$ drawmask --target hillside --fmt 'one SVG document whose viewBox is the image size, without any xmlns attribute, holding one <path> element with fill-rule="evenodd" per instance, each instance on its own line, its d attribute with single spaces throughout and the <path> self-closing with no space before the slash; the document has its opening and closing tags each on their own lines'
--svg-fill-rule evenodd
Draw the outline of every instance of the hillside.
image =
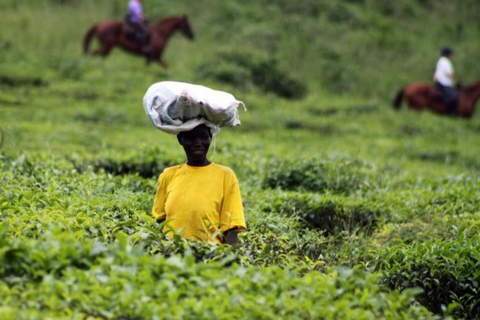
<svg viewBox="0 0 480 320">
<path fill-rule="evenodd" d="M 151 21 L 173 15 L 187 14 L 196 33 L 195 41 L 187 45 L 180 37 L 173 39 L 165 54 L 177 76 L 197 81 L 202 74 L 197 71 L 204 65 L 213 65 L 226 70 L 215 70 L 216 73 L 238 71 L 230 65 L 218 64 L 223 53 L 233 51 L 238 55 L 261 55 L 263 59 L 274 60 L 283 72 L 307 85 L 311 91 L 322 91 L 338 93 L 351 93 L 363 96 L 389 98 L 401 84 L 417 81 L 430 81 L 440 48 L 447 44 L 456 49 L 455 66 L 458 76 L 465 85 L 478 79 L 478 70 L 472 67 L 478 54 L 479 6 L 474 0 L 467 0 L 446 3 L 434 1 L 406 0 L 394 2 L 369 0 L 333 1 L 302 1 L 295 4 L 289 1 L 233 1 L 225 2 L 209 0 L 199 3 L 193 0 L 174 3 L 145 1 L 145 9 Z M 25 1 L 18 2 L 2 0 L 2 9 L 6 16 L 2 23 L 2 55 L 6 64 L 11 54 L 13 62 L 21 60 L 35 66 L 29 73 L 45 74 L 46 69 L 40 58 L 49 57 L 51 71 L 56 60 L 60 72 L 81 74 L 87 62 L 81 58 L 80 42 L 88 27 L 95 22 L 112 19 L 122 19 L 126 5 L 121 1 L 104 2 L 59 0 Z M 128 63 L 141 68 L 141 61 L 127 59 Z M 160 68 L 153 66 L 148 73 L 158 73 Z M 12 64 L 18 73 L 18 65 Z"/>
<path fill-rule="evenodd" d="M 429 0 L 269 1 L 143 1 L 150 21 L 185 13 L 196 35 L 193 41 L 175 33 L 164 52 L 167 69 L 116 49 L 106 59 L 82 54 L 82 39 L 89 27 L 99 21 L 123 18 L 127 1 L 61 0 L 0 0 L 0 256 L 0 318 L 13 319 L 281 319 L 478 319 L 479 308 L 480 154 L 480 115 L 467 120 L 391 107 L 392 97 L 405 82 L 430 81 L 440 48 L 447 43 L 456 50 L 454 65 L 458 76 L 465 85 L 480 78 L 476 61 L 480 50 L 480 4 L 474 0 L 443 2 Z M 150 214 L 158 176 L 166 167 L 186 161 L 175 137 L 156 130 L 145 115 L 141 100 L 150 84 L 164 80 L 187 81 L 227 91 L 246 104 L 247 111 L 239 110 L 242 126 L 222 129 L 211 145 L 209 159 L 233 168 L 239 180 L 249 230 L 241 234 L 239 247 L 220 246 L 166 237 Z"/>
</svg>

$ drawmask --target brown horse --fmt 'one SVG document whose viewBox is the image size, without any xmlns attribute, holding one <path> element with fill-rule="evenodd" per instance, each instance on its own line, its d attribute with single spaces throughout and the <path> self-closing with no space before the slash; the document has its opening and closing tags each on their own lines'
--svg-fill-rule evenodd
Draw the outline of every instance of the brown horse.
<svg viewBox="0 0 480 320">
<path fill-rule="evenodd" d="M 414 83 L 405 86 L 398 92 L 393 102 L 394 109 L 400 109 L 404 96 L 410 107 L 418 111 L 428 108 L 440 114 L 447 114 L 447 108 L 441 96 L 435 87 L 428 83 Z M 460 89 L 456 108 L 456 114 L 461 117 L 468 118 L 472 117 L 476 103 L 480 97 L 480 80 L 468 86 Z"/>
<path fill-rule="evenodd" d="M 98 38 L 100 46 L 94 53 L 94 54 L 106 57 L 113 47 L 118 46 L 129 52 L 145 56 L 148 65 L 151 61 L 158 61 L 163 67 L 167 68 L 167 64 L 162 59 L 162 53 L 165 48 L 166 44 L 169 39 L 177 30 L 182 32 L 183 35 L 189 39 L 194 39 L 194 34 L 189 23 L 187 16 L 182 16 L 170 17 L 160 21 L 157 23 L 149 26 L 150 34 L 149 49 L 149 53 L 144 53 L 140 43 L 131 41 L 125 37 L 125 24 L 119 21 L 111 21 L 101 22 L 94 25 L 88 30 L 84 37 L 83 44 L 84 54 L 88 53 L 89 46 L 91 41 L 94 36 Z"/>
</svg>

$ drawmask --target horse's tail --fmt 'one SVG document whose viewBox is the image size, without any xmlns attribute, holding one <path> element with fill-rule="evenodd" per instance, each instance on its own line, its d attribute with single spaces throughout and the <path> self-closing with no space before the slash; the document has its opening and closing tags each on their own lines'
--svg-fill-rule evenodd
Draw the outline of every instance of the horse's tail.
<svg viewBox="0 0 480 320">
<path fill-rule="evenodd" d="M 95 34 L 97 27 L 97 25 L 93 25 L 87 32 L 84 37 L 83 44 L 83 53 L 86 54 L 88 53 L 89 46 L 92 39 Z"/>
<path fill-rule="evenodd" d="M 401 88 L 397 93 L 394 99 L 393 103 L 393 107 L 398 110 L 399 109 L 401 108 L 403 96 L 404 94 L 404 88 Z"/>
</svg>

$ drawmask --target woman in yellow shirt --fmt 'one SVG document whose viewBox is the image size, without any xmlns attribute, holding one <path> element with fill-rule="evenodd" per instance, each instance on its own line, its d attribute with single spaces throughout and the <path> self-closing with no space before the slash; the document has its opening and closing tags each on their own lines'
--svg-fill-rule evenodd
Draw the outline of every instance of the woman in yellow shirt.
<svg viewBox="0 0 480 320">
<path fill-rule="evenodd" d="M 188 163 L 166 168 L 159 178 L 152 212 L 157 221 L 162 222 L 166 219 L 166 224 L 186 238 L 218 243 L 236 244 L 238 232 L 246 229 L 246 225 L 238 181 L 233 171 L 229 168 L 209 161 L 207 155 L 212 138 L 210 128 L 203 124 L 188 132 L 182 132 L 177 135 L 178 142 L 183 146 Z M 166 226 L 167 236 L 172 231 Z"/>
</svg>

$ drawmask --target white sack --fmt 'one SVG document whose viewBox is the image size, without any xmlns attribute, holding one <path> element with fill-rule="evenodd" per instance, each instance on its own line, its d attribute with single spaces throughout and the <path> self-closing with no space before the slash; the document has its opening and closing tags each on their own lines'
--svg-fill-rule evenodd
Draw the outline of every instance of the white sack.
<svg viewBox="0 0 480 320">
<path fill-rule="evenodd" d="M 168 133 L 176 134 L 183 131 L 187 131 L 191 130 L 200 124 L 204 124 L 208 126 L 212 129 L 212 134 L 216 134 L 221 126 L 236 126 L 240 125 L 238 110 L 239 104 L 244 106 L 243 102 L 236 100 L 234 96 L 226 92 L 211 89 L 204 86 L 180 82 L 168 81 L 163 81 L 151 85 L 144 96 L 143 101 L 144 108 L 147 115 L 155 127 Z"/>
</svg>

